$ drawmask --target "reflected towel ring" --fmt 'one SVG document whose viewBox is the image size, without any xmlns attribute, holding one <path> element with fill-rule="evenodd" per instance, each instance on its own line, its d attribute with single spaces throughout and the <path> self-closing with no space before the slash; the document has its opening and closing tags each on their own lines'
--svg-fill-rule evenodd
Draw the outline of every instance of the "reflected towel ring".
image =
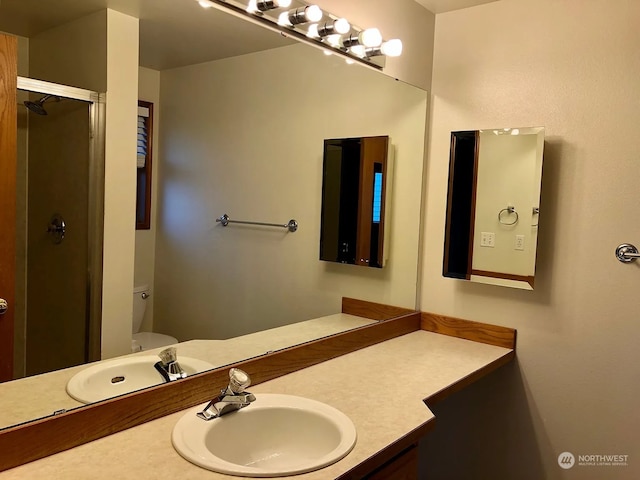
<svg viewBox="0 0 640 480">
<path fill-rule="evenodd" d="M 514 225 L 518 222 L 519 218 L 519 216 L 517 212 L 516 211 L 514 206 L 507 206 L 507 207 L 501 210 L 498 214 L 498 219 L 500 224 L 510 226 L 510 225 Z M 515 214 L 515 219 L 511 223 L 503 221 L 503 213 L 507 211 L 507 215 Z"/>
</svg>

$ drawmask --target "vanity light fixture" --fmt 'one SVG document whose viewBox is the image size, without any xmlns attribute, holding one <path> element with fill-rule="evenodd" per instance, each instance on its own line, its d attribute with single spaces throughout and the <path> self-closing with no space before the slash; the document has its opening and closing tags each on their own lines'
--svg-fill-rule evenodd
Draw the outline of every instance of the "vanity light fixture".
<svg viewBox="0 0 640 480">
<path fill-rule="evenodd" d="M 322 38 L 337 34 L 345 34 L 351 31 L 351 24 L 344 18 L 339 18 L 337 19 L 333 19 L 322 24 L 318 24 L 316 23 L 312 24 L 308 27 L 307 36 L 311 38 Z"/>
<path fill-rule="evenodd" d="M 288 8 L 291 4 L 293 0 L 250 0 L 247 8 L 247 12 L 256 14 L 260 14 L 269 10 L 280 8 Z"/>
<path fill-rule="evenodd" d="M 324 14 L 318 5 L 308 5 L 303 7 L 297 8 L 280 14 L 278 18 L 278 24 L 282 26 L 292 27 L 293 26 L 311 22 L 317 23 L 323 18 Z"/>
<path fill-rule="evenodd" d="M 350 52 L 361 58 L 369 58 L 375 56 L 384 55 L 390 57 L 397 57 L 402 54 L 403 46 L 402 41 L 398 39 L 392 39 L 388 41 L 383 42 L 381 46 L 373 48 L 367 48 L 361 45 L 357 45 L 350 48 Z"/>
<path fill-rule="evenodd" d="M 376 47 L 380 47 L 383 42 L 382 36 L 380 32 L 377 28 L 369 28 L 358 33 L 340 37 L 339 42 L 340 46 L 346 49 L 359 45 L 370 48 Z"/>
<path fill-rule="evenodd" d="M 324 11 L 318 5 L 309 3 L 303 0 L 245 0 L 195 0 L 202 8 L 209 9 L 213 7 L 223 11 L 229 11 L 237 16 L 250 18 L 252 22 L 261 24 L 285 37 L 292 37 L 323 50 L 325 54 L 335 54 L 379 70 L 383 69 L 386 56 L 399 56 L 402 51 L 402 43 L 396 39 L 385 42 L 380 31 L 376 28 L 363 29 L 353 25 L 346 19 Z"/>
</svg>

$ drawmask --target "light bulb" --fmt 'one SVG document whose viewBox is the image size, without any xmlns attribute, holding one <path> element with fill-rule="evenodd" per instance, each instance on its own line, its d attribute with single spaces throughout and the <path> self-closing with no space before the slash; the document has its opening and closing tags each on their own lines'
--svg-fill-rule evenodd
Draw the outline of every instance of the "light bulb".
<svg viewBox="0 0 640 480">
<path fill-rule="evenodd" d="M 324 55 L 329 56 L 333 55 L 333 52 L 332 52 L 328 50 L 324 49 L 323 51 Z"/>
<path fill-rule="evenodd" d="M 279 15 L 278 20 L 278 24 L 282 26 L 288 26 L 288 27 L 292 26 L 292 24 L 289 19 L 289 12 L 283 12 Z"/>
<path fill-rule="evenodd" d="M 323 15 L 323 13 L 319 6 L 315 5 L 309 5 L 305 10 L 305 15 L 308 21 L 313 22 L 318 22 L 322 19 Z"/>
<path fill-rule="evenodd" d="M 398 39 L 394 39 L 384 42 L 381 46 L 381 52 L 385 55 L 391 57 L 397 57 L 402 54 L 403 46 L 402 41 Z"/>
<path fill-rule="evenodd" d="M 345 60 L 346 64 L 351 65 L 355 63 L 352 59 L 346 58 Z"/>
<path fill-rule="evenodd" d="M 278 8 L 288 8 L 291 4 L 291 0 L 250 0 L 248 5 L 246 11 L 250 13 L 255 13 L 259 14 L 266 11 Z"/>
<path fill-rule="evenodd" d="M 340 47 L 340 39 L 341 41 L 340 35 L 334 34 L 336 35 L 329 35 L 326 39 L 327 43 L 332 46 L 338 48 Z"/>
<path fill-rule="evenodd" d="M 519 135 L 520 132 L 519 129 L 516 128 L 511 131 L 511 135 Z"/>
<path fill-rule="evenodd" d="M 206 0 L 199 0 L 198 2 L 201 7 L 206 9 L 214 7 L 213 6 L 213 4 Z"/>
<path fill-rule="evenodd" d="M 320 36 L 318 32 L 318 24 L 313 24 L 309 25 L 307 32 L 307 37 L 312 38 L 320 38 Z"/>
<path fill-rule="evenodd" d="M 362 45 L 356 45 L 352 47 L 351 46 L 350 51 L 351 53 L 363 59 L 366 55 L 366 49 L 367 48 Z"/>
<path fill-rule="evenodd" d="M 334 29 L 336 33 L 341 34 L 345 34 L 349 32 L 351 28 L 351 26 L 349 22 L 344 18 L 340 18 L 334 21 Z"/>
<path fill-rule="evenodd" d="M 377 47 L 381 45 L 382 41 L 382 36 L 380 32 L 377 28 L 371 28 L 362 31 L 358 36 L 359 40 L 359 43 L 367 47 Z"/>
<path fill-rule="evenodd" d="M 257 0 L 250 0 L 246 10 L 249 13 L 255 13 L 259 11 L 257 7 Z M 202 3 L 203 0 L 201 0 Z"/>
<path fill-rule="evenodd" d="M 326 37 L 327 43 L 333 47 L 340 48 L 340 35 L 328 35 L 330 36 Z"/>
</svg>

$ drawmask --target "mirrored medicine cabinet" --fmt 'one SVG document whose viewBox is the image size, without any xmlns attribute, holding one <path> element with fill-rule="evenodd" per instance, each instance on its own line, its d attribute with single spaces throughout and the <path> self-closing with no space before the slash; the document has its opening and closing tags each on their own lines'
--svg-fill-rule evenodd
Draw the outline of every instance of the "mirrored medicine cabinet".
<svg viewBox="0 0 640 480">
<path fill-rule="evenodd" d="M 320 241 L 320 259 L 325 261 L 380 268 L 385 265 L 385 222 L 388 216 L 388 201 L 390 189 L 391 156 L 390 151 L 391 146 L 388 135 L 373 137 L 330 139 L 324 140 L 322 202 Z"/>
<path fill-rule="evenodd" d="M 534 288 L 535 268 L 540 210 L 539 206 L 542 172 L 544 137 L 544 127 L 528 127 L 524 128 L 507 128 L 451 132 L 450 160 L 443 265 L 443 276 L 476 282 L 530 290 Z"/>
</svg>

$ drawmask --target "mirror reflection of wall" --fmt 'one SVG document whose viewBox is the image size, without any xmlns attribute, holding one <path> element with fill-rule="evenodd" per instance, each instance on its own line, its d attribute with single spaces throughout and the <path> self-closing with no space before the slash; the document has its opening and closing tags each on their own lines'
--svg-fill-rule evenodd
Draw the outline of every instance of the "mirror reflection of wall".
<svg viewBox="0 0 640 480">
<path fill-rule="evenodd" d="M 425 123 L 426 93 L 392 79 L 304 45 L 293 45 L 160 72 L 160 153 L 156 247 L 153 328 L 182 340 L 197 338 L 225 338 L 338 312 L 342 295 L 413 308 L 415 299 L 420 193 Z M 393 138 L 398 150 L 394 172 L 396 188 L 393 193 L 388 269 L 369 269 L 363 274 L 318 261 L 322 188 L 323 143 L 326 138 L 386 136 Z M 295 235 L 276 229 L 235 225 L 220 227 L 214 220 L 225 212 L 235 219 L 284 223 L 293 217 L 300 226 Z"/>
<path fill-rule="evenodd" d="M 544 134 L 544 129 L 540 127 L 526 128 L 509 128 L 474 131 L 452 132 L 448 199 L 443 274 L 448 277 L 532 290 L 534 285 Z"/>
<path fill-rule="evenodd" d="M 324 140 L 322 210 L 320 240 L 320 259 L 332 262 L 382 268 L 386 260 L 384 251 L 385 235 L 388 231 L 383 227 L 388 219 L 386 209 L 390 206 L 387 198 L 391 191 L 389 177 L 392 166 L 389 137 L 377 137 L 353 138 Z"/>
</svg>

